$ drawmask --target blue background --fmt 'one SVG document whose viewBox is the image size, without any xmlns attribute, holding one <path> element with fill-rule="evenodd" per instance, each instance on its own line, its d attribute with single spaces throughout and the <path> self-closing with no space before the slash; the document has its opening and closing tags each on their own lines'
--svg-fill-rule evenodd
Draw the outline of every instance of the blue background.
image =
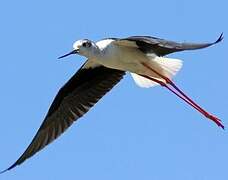
<svg viewBox="0 0 228 180">
<path fill-rule="evenodd" d="M 228 75 L 227 42 L 228 33 L 227 18 L 227 1 L 223 0 L 211 1 L 187 0 L 157 1 L 142 0 L 138 1 L 75 1 L 71 0 L 61 1 L 29 1 L 24 0 L 18 1 L 9 0 L 0 2 L 0 44 L 1 49 L 0 72 L 0 110 L 1 114 L 0 139 L 0 170 L 5 169 L 15 161 L 25 149 L 38 129 L 50 105 L 58 90 L 79 68 L 86 58 L 73 56 L 61 61 L 56 58 L 72 50 L 72 45 L 75 40 L 85 38 L 91 39 L 96 41 L 106 37 L 125 37 L 133 35 L 149 35 L 177 41 L 208 42 L 216 40 L 220 33 L 224 32 L 225 38 L 223 42 L 213 47 L 196 51 L 176 53 L 169 56 L 184 60 L 184 67 L 175 78 L 175 82 L 190 96 L 206 109 L 221 118 L 228 127 L 228 93 L 227 79 Z M 128 74 L 123 80 L 88 113 L 78 121 L 56 141 L 50 145 L 20 166 L 7 173 L 0 175 L 0 179 L 6 180 L 31 179 L 79 179 L 88 180 L 92 179 L 107 180 L 125 179 L 188 180 L 228 180 L 228 134 L 172 94 L 161 87 L 142 89 L 136 86 Z"/>
</svg>

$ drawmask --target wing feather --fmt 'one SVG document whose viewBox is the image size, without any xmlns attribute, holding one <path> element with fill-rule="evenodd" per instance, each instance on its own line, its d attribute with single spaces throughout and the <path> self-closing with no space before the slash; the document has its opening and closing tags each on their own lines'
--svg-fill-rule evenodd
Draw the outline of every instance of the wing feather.
<svg viewBox="0 0 228 180">
<path fill-rule="evenodd" d="M 15 163 L 5 170 L 0 173 L 2 173 L 13 168 L 18 165 L 22 163 L 29 158 L 49 144 L 64 132 L 68 128 L 78 119 L 82 116 L 97 102 L 122 79 L 125 72 L 113 69 L 106 68 L 106 67 L 97 65 L 93 67 L 89 66 L 90 62 L 88 60 L 71 79 L 60 89 L 51 105 L 46 117 L 40 127 L 37 133 L 30 144 L 25 151 L 19 158 Z"/>
<path fill-rule="evenodd" d="M 168 54 L 180 51 L 188 50 L 192 50 L 205 48 L 211 46 L 220 42 L 223 38 L 223 32 L 216 41 L 211 43 L 180 43 L 163 39 L 158 38 L 154 37 L 146 36 L 132 36 L 127 38 L 115 40 L 117 41 L 113 42 L 117 45 L 123 46 L 136 47 L 142 51 L 147 54 L 150 53 L 154 53 L 159 56 L 163 56 Z"/>
</svg>

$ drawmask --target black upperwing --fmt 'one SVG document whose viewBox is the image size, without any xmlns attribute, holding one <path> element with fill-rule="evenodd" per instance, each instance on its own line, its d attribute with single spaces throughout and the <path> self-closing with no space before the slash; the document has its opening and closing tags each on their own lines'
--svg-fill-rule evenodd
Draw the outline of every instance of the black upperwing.
<svg viewBox="0 0 228 180">
<path fill-rule="evenodd" d="M 100 65 L 93 67 L 89 67 L 83 68 L 86 66 L 86 62 L 73 77 L 60 89 L 51 105 L 49 110 L 44 120 L 35 136 L 30 144 L 25 151 L 19 158 L 15 163 L 5 170 L 0 173 L 2 173 L 11 169 L 18 165 L 19 165 L 49 144 L 64 132 L 72 123 L 78 119 L 83 115 L 93 106 L 110 90 L 122 79 L 125 72 L 113 69 L 110 69 Z"/>
<path fill-rule="evenodd" d="M 117 39 L 114 43 L 118 45 L 133 47 L 136 47 L 145 53 L 154 53 L 159 56 L 163 56 L 168 54 L 180 51 L 189 50 L 193 50 L 198 49 L 205 48 L 218 43 L 223 40 L 223 32 L 216 41 L 211 43 L 179 43 L 172 41 L 167 40 L 154 37 L 146 36 L 133 36 L 126 38 L 121 39 Z"/>
</svg>

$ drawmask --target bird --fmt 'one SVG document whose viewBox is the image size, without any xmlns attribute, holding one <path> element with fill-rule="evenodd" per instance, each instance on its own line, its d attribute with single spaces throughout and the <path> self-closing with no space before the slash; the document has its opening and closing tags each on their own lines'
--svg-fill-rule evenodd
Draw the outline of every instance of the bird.
<svg viewBox="0 0 228 180">
<path fill-rule="evenodd" d="M 168 54 L 188 50 L 193 50 L 205 48 L 216 44 L 222 41 L 224 37 L 222 32 L 216 41 L 209 43 L 189 43 L 185 42 L 181 43 L 150 36 L 132 36 L 125 38 L 106 38 L 96 42 L 86 39 L 77 40 L 73 45 L 73 50 L 57 59 L 61 59 L 71 55 L 80 55 L 88 58 L 85 62 L 66 84 L 60 88 L 49 109 L 43 122 L 29 145 L 22 155 L 10 166 L 0 173 L 3 173 L 12 169 L 19 165 L 59 137 L 63 133 L 76 121 L 87 112 L 108 92 L 122 79 L 127 72 L 131 74 L 135 82 L 139 87 L 148 88 L 160 85 L 173 93 L 195 109 L 206 117 L 214 122 L 220 127 L 224 129 L 224 126 L 219 118 L 209 113 L 196 103 L 189 97 L 174 83 L 173 78 L 182 67 L 182 60 L 167 57 Z"/>
</svg>

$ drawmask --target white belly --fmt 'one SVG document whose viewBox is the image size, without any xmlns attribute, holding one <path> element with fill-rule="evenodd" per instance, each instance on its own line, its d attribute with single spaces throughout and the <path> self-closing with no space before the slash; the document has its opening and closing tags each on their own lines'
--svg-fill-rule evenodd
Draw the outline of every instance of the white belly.
<svg viewBox="0 0 228 180">
<path fill-rule="evenodd" d="M 134 48 L 122 47 L 121 48 L 115 47 L 115 49 L 113 52 L 113 47 L 111 52 L 108 48 L 106 51 L 106 52 L 103 57 L 99 59 L 99 62 L 103 65 L 110 68 L 137 73 L 140 74 L 145 73 L 145 67 L 140 63 L 144 62 L 148 62 L 149 60 L 142 52 Z"/>
</svg>

